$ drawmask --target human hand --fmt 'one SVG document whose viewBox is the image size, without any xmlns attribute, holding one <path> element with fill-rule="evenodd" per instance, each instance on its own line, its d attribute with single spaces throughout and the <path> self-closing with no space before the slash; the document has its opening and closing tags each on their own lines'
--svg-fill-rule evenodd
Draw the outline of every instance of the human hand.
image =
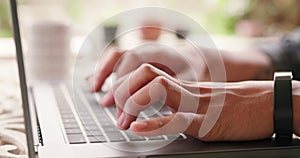
<svg viewBox="0 0 300 158">
<path fill-rule="evenodd" d="M 120 79 L 111 91 L 106 94 L 103 101 L 103 106 L 109 106 L 115 102 L 118 109 L 118 119 L 117 123 L 118 127 L 124 130 L 129 128 L 138 135 L 146 136 L 150 136 L 166 134 L 183 133 L 191 135 L 201 140 L 208 141 L 229 141 L 252 140 L 267 138 L 272 136 L 273 132 L 273 81 L 253 81 L 230 83 L 214 83 L 210 82 L 196 83 L 184 83 L 172 77 L 166 73 L 148 64 L 144 64 L 125 78 Z M 135 121 L 139 113 L 148 106 L 158 101 L 160 101 L 171 109 L 174 113 L 170 115 L 147 120 Z"/>
<path fill-rule="evenodd" d="M 190 49 L 185 47 L 178 52 L 174 49 L 172 49 L 166 46 L 154 44 L 145 44 L 135 49 L 128 51 L 121 51 L 115 49 L 107 53 L 105 57 L 100 61 L 97 69 L 94 75 L 88 78 L 90 85 L 90 89 L 92 92 L 99 91 L 103 85 L 108 76 L 114 72 L 116 73 L 117 78 L 120 78 L 131 72 L 135 70 L 144 63 L 148 63 L 165 72 L 174 77 L 187 80 L 198 80 L 198 75 L 203 73 L 206 67 L 202 59 L 201 54 Z"/>
</svg>

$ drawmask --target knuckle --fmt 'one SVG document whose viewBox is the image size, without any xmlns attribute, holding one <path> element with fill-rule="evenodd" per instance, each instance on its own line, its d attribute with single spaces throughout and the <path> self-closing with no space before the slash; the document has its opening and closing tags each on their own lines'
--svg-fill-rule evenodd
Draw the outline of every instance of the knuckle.
<svg viewBox="0 0 300 158">
<path fill-rule="evenodd" d="M 168 79 L 166 77 L 162 76 L 158 76 L 154 79 L 154 83 L 158 83 L 164 86 L 167 86 L 168 84 Z"/>
<path fill-rule="evenodd" d="M 141 69 L 149 72 L 152 72 L 154 67 L 152 65 L 147 63 L 143 63 L 141 66 Z"/>
<path fill-rule="evenodd" d="M 154 66 L 148 63 L 144 63 L 139 67 L 139 71 L 143 73 L 148 75 L 157 77 L 162 75 L 161 70 L 160 70 Z"/>
<path fill-rule="evenodd" d="M 133 52 L 126 52 L 128 53 L 124 53 L 123 57 L 122 55 L 122 61 L 121 59 L 122 66 L 125 66 L 126 67 L 132 64 L 134 64 L 141 63 L 139 55 Z"/>
<path fill-rule="evenodd" d="M 176 118 L 180 120 L 185 121 L 186 119 L 186 114 L 182 112 L 177 112 L 176 114 Z"/>
<path fill-rule="evenodd" d="M 114 49 L 109 52 L 110 54 L 110 59 L 114 59 L 119 58 L 124 54 L 124 51 L 121 51 L 119 50 Z"/>
<path fill-rule="evenodd" d="M 165 124 L 166 123 L 159 118 L 158 118 L 154 120 L 157 127 L 158 128 L 162 128 Z"/>
</svg>

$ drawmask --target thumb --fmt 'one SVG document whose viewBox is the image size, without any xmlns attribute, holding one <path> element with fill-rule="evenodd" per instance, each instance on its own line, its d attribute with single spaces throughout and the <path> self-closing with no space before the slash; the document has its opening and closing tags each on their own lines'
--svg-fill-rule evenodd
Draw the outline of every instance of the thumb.
<svg viewBox="0 0 300 158">
<path fill-rule="evenodd" d="M 204 117 L 204 115 L 191 113 L 185 113 L 179 112 L 174 114 L 162 117 L 159 117 L 147 120 L 133 122 L 130 127 L 132 131 L 138 135 L 143 136 L 152 136 L 173 134 L 182 133 L 188 134 L 193 136 L 198 137 L 199 130 L 203 121 Z"/>
</svg>

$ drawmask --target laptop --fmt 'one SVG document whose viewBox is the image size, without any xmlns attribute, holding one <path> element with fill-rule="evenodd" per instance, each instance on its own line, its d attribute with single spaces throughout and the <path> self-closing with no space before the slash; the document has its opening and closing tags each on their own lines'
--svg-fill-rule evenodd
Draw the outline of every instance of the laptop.
<svg viewBox="0 0 300 158">
<path fill-rule="evenodd" d="M 16 0 L 10 0 L 11 13 L 14 37 L 16 47 L 22 103 L 24 114 L 28 152 L 29 158 L 38 157 L 42 158 L 65 157 L 131 157 L 140 158 L 147 157 L 151 158 L 184 157 L 260 157 L 300 157 L 300 140 L 295 138 L 292 144 L 288 146 L 277 146 L 272 138 L 258 141 L 236 142 L 221 142 L 207 143 L 181 133 L 173 135 L 164 135 L 152 137 L 144 137 L 138 136 L 128 131 L 121 131 L 115 127 L 116 115 L 115 107 L 105 108 L 100 106 L 93 94 L 88 91 L 87 83 L 83 81 L 71 86 L 63 82 L 34 84 L 29 87 L 27 85 L 24 64 L 21 37 L 19 27 L 17 3 Z M 161 105 L 155 105 L 143 112 L 139 119 L 148 119 L 147 112 L 155 113 L 151 116 L 155 117 L 164 115 L 163 110 L 156 110 Z"/>
</svg>

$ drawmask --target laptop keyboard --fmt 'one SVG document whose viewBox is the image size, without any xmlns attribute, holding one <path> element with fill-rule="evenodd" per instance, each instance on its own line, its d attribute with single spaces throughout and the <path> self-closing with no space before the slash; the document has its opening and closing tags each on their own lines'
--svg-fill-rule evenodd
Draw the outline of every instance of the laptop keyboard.
<svg viewBox="0 0 300 158">
<path fill-rule="evenodd" d="M 140 141 L 163 140 L 176 139 L 174 138 L 184 139 L 187 137 L 182 134 L 169 135 L 165 135 L 150 137 L 142 137 L 135 134 L 129 130 L 125 131 L 120 130 L 115 126 L 117 118 L 116 113 L 116 109 L 114 106 L 110 107 L 103 107 L 99 105 L 97 99 L 101 98 L 101 94 L 90 93 L 87 86 L 83 86 L 74 88 L 74 89 L 69 86 L 63 85 L 53 85 L 54 93 L 57 101 L 58 107 L 61 117 L 62 123 L 67 141 L 70 144 L 95 143 L 117 142 Z M 150 119 L 148 118 L 163 116 L 164 114 L 159 111 L 161 105 L 155 105 L 157 106 L 152 106 L 140 113 L 138 119 Z"/>
</svg>

